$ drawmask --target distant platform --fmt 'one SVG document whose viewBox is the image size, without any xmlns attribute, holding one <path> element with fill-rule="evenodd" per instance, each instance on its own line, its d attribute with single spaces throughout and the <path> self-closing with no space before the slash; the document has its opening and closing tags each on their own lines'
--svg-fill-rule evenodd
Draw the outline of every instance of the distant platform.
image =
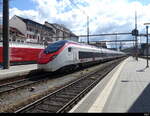
<svg viewBox="0 0 150 116">
<path fill-rule="evenodd" d="M 29 64 L 27 65 L 22 65 L 10 66 L 10 68 L 9 69 L 5 69 L 5 70 L 1 68 L 0 71 L 0 80 L 2 80 L 15 77 L 16 76 L 21 76 L 29 73 L 30 71 L 38 69 L 37 68 L 37 64 Z"/>
<path fill-rule="evenodd" d="M 72 112 L 84 112 L 111 113 L 122 112 L 120 113 L 135 112 L 150 112 L 150 68 L 146 68 L 146 60 L 144 59 L 139 58 L 138 61 L 137 61 L 131 57 L 129 57 L 119 65 L 112 71 L 95 87 L 73 108 L 70 110 L 70 114 Z"/>
</svg>

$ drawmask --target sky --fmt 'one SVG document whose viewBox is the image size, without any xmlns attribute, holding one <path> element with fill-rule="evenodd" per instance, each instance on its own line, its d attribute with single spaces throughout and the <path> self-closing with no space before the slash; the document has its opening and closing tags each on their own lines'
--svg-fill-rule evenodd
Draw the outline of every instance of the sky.
<svg viewBox="0 0 150 116">
<path fill-rule="evenodd" d="M 137 11 L 138 23 L 138 28 L 140 33 L 145 33 L 145 27 L 143 24 L 146 22 L 150 22 L 150 0 L 11 0 L 10 5 L 10 18 L 15 15 L 16 15 L 36 21 L 43 24 L 46 20 L 50 23 L 56 23 L 65 25 L 68 28 L 74 33 L 77 35 L 83 35 L 87 34 L 87 16 L 89 16 L 89 24 L 90 34 L 110 33 L 119 32 L 131 32 L 134 28 L 134 18 L 135 10 Z M 90 40 L 103 40 L 114 39 L 117 37 L 113 36 L 106 36 L 104 37 L 90 38 Z M 123 39 L 132 39 L 132 36 L 118 36 L 118 38 Z M 86 41 L 86 39 L 84 38 L 80 38 L 80 41 Z"/>
</svg>

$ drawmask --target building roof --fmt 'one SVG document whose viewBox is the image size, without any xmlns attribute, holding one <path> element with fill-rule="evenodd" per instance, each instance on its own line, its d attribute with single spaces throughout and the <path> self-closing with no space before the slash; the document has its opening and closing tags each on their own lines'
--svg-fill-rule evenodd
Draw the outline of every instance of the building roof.
<svg viewBox="0 0 150 116">
<path fill-rule="evenodd" d="M 23 18 L 19 16 L 15 15 L 15 16 L 19 18 L 24 22 L 26 23 L 30 23 L 34 25 L 38 25 L 38 26 L 46 29 L 50 29 L 50 32 L 51 30 L 54 34 L 55 33 L 53 29 L 54 28 L 57 29 L 58 29 L 65 32 L 68 31 L 72 36 L 79 37 L 73 33 L 72 32 L 71 30 L 67 29 L 64 25 L 53 23 L 54 24 L 48 23 L 46 20 L 45 24 L 46 23 L 50 24 L 53 28 L 46 26 L 46 25 L 41 24 L 32 20 Z M 61 29 L 62 27 L 63 29 L 64 30 Z"/>
<path fill-rule="evenodd" d="M 43 28 L 47 29 L 54 32 L 53 29 L 44 25 L 29 19 L 22 18 L 22 17 L 14 15 L 19 18 L 24 22 L 27 23 L 32 23 L 30 24 L 36 25 Z"/>
<path fill-rule="evenodd" d="M 66 26 L 62 24 L 58 24 L 54 23 L 52 25 L 57 28 L 57 27 L 62 28 L 67 31 L 71 32 L 68 28 L 64 27 Z"/>
</svg>

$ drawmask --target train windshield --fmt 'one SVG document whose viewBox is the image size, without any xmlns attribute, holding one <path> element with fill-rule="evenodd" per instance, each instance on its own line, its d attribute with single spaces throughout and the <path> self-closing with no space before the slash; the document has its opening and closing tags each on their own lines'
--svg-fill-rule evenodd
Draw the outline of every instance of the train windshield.
<svg viewBox="0 0 150 116">
<path fill-rule="evenodd" d="M 57 51 L 65 45 L 65 43 L 69 42 L 66 40 L 61 40 L 63 41 L 59 41 L 48 45 L 48 46 L 44 51 L 44 53 L 49 54 L 47 53 L 52 53 Z"/>
</svg>

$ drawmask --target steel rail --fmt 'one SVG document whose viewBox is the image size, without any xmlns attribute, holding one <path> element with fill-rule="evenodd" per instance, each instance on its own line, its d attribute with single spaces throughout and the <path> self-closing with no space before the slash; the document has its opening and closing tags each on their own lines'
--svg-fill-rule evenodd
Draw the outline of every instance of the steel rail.
<svg viewBox="0 0 150 116">
<path fill-rule="evenodd" d="M 63 87 L 54 92 L 49 94 L 44 97 L 43 97 L 32 103 L 27 105 L 26 106 L 19 109 L 20 110 L 15 111 L 15 113 L 18 113 L 27 112 L 31 110 L 31 111 L 34 110 L 35 107 L 38 107 L 38 105 L 42 106 L 39 104 L 45 103 L 43 102 L 50 98 L 51 99 L 50 97 L 54 97 L 56 100 L 57 92 L 59 95 L 62 91 L 63 92 L 62 96 L 64 93 L 63 91 L 68 89 L 69 90 L 68 88 L 71 87 L 73 87 L 74 84 L 79 83 L 82 79 L 84 83 L 85 80 L 84 79 L 93 75 L 94 74 L 98 73 L 100 71 L 98 70 L 96 71 L 95 71 L 87 75 L 86 75 L 79 79 L 74 82 L 70 83 L 70 84 Z M 75 101 L 73 100 L 77 100 L 78 98 L 77 96 L 82 96 L 82 95 L 81 93 L 88 90 L 84 89 L 85 90 L 81 90 L 83 91 L 79 93 L 77 91 L 74 93 L 72 93 L 73 96 L 76 92 L 77 93 L 79 94 L 75 95 L 76 97 L 73 97 L 75 98 L 70 101 L 69 99 L 70 102 L 64 103 L 66 104 L 62 106 L 64 107 L 58 108 L 60 109 L 55 112 L 65 112 L 67 108 L 68 111 L 68 107 L 70 107 L 69 103 L 70 104 L 71 104 Z M 105 65 L 105 68 L 103 68 L 103 71 L 105 71 L 105 69 L 109 67 L 110 69 L 110 66 L 109 65 Z M 103 76 L 105 75 L 111 70 L 107 71 L 107 73 L 104 73 L 103 72 Z M 94 85 L 92 84 L 90 84 L 90 85 L 88 88 L 92 88 L 91 87 L 89 87 Z M 107 63 L 110 64 L 110 63 L 111 62 Z M 55 106 L 57 106 L 56 103 Z M 80 88 L 79 86 L 78 88 Z"/>
<path fill-rule="evenodd" d="M 20 110 L 15 111 L 15 113 L 18 113 L 23 111 L 29 108 L 30 106 L 30 108 L 34 107 L 35 103 L 37 105 L 42 101 L 46 99 L 51 96 L 53 96 L 53 95 L 58 93 L 68 87 L 72 85 L 86 77 L 93 74 L 97 72 L 96 70 L 94 73 L 93 72 L 87 75 L 86 75 L 79 79 L 61 88 L 43 97 L 30 104 L 29 104 L 24 107 L 19 109 Z"/>
<path fill-rule="evenodd" d="M 21 89 L 27 86 L 31 86 L 33 84 L 39 83 L 43 81 L 47 81 L 45 80 L 49 78 L 47 77 L 48 78 L 44 78 L 50 74 L 43 74 L 45 75 L 42 74 L 37 76 L 36 77 L 37 78 L 41 77 L 39 78 L 44 77 L 42 79 L 38 80 L 30 81 L 33 79 L 35 79 L 35 74 L 31 79 L 31 77 L 26 79 L 19 80 L 12 82 L 0 85 L 0 95 L 5 94 L 3 93 L 8 93 L 8 92 L 16 90 Z"/>
<path fill-rule="evenodd" d="M 68 109 L 70 109 L 73 105 L 74 107 L 74 103 L 78 102 L 84 95 L 85 97 L 85 94 L 91 90 L 99 81 L 103 79 L 103 77 L 107 75 L 109 71 L 107 71 L 102 74 L 104 75 L 101 75 L 101 78 L 99 78 L 96 80 L 86 88 L 79 94 L 73 99 L 60 109 L 56 112 L 58 113 L 62 113 L 68 111 Z M 111 66 L 111 68 L 112 68 L 112 67 Z"/>
</svg>

